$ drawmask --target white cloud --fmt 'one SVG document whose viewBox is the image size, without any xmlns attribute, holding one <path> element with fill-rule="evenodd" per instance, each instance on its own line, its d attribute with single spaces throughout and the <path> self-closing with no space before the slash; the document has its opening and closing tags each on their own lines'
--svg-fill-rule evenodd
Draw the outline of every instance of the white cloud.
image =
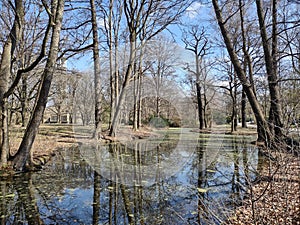
<svg viewBox="0 0 300 225">
<path fill-rule="evenodd" d="M 203 4 L 199 2 L 194 2 L 192 5 L 187 8 L 186 12 L 187 16 L 191 19 L 195 18 L 199 13 L 199 11 L 201 8 L 202 6 L 203 8 Z"/>
</svg>

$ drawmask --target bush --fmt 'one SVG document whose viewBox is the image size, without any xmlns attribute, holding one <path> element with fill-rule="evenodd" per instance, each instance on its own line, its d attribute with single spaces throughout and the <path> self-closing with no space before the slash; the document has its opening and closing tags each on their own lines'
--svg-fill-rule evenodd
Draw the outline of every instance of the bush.
<svg viewBox="0 0 300 225">
<path fill-rule="evenodd" d="M 163 117 L 159 117 L 152 115 L 148 120 L 144 121 L 145 123 L 149 124 L 149 126 L 156 128 L 174 127 L 180 127 L 180 122 L 181 122 L 179 118 L 169 119 L 167 119 Z"/>
</svg>

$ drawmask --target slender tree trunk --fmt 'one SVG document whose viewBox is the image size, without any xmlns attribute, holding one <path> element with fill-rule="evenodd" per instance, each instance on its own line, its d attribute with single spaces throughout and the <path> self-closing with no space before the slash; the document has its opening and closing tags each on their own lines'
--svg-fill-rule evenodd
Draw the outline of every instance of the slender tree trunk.
<svg viewBox="0 0 300 225">
<path fill-rule="evenodd" d="M 229 83 L 230 89 L 229 87 L 230 96 L 232 101 L 231 114 L 230 118 L 231 122 L 231 132 L 237 131 L 236 130 L 236 119 L 237 109 L 236 111 L 237 105 L 237 87 L 236 74 L 231 72 L 229 74 L 230 83 L 229 81 Z M 230 71 L 232 71 L 232 67 L 231 69 Z M 232 75 L 233 73 L 233 77 Z"/>
<path fill-rule="evenodd" d="M 234 73 L 233 82 L 233 89 L 231 89 L 232 105 L 231 124 L 231 132 L 237 131 L 237 82 L 236 73 Z"/>
<path fill-rule="evenodd" d="M 208 123 L 207 119 L 208 121 L 207 114 L 207 106 L 208 108 L 207 98 L 205 93 L 205 89 L 204 91 L 203 98 L 204 102 L 203 109 L 203 116 L 204 128 L 208 128 Z"/>
<path fill-rule="evenodd" d="M 115 59 L 114 68 L 115 72 L 114 73 L 114 91 L 115 89 L 114 96 L 115 94 L 114 99 L 113 111 L 111 121 L 113 120 L 113 115 L 114 117 L 115 110 L 118 104 L 119 88 L 119 64 L 118 57 L 119 59 L 118 50 L 118 37 L 115 37 L 114 55 L 114 61 Z M 117 35 L 116 33 L 115 35 Z"/>
<path fill-rule="evenodd" d="M 129 61 L 125 75 L 121 91 L 117 101 L 118 101 L 113 118 L 111 126 L 109 133 L 110 136 L 115 136 L 119 120 L 120 113 L 121 111 L 121 107 L 123 104 L 125 99 L 126 89 L 130 81 L 130 77 L 132 76 L 134 62 L 135 60 L 136 51 L 135 47 L 136 35 L 134 34 L 132 34 L 130 45 L 130 52 Z"/>
<path fill-rule="evenodd" d="M 272 1 L 273 5 L 272 10 L 272 53 L 270 50 L 264 18 L 263 8 L 261 0 L 256 0 L 257 12 L 260 27 L 260 31 L 264 52 L 264 56 L 266 64 L 266 69 L 268 78 L 268 82 L 270 95 L 270 105 L 269 120 L 270 128 L 271 132 L 275 134 L 275 141 L 280 141 L 282 138 L 282 126 L 283 128 L 282 119 L 282 115 L 280 99 L 280 95 L 278 83 L 277 68 L 277 8 L 277 0 Z"/>
<path fill-rule="evenodd" d="M 53 0 L 52 3 L 53 10 L 52 11 L 52 15 L 56 15 L 53 21 L 54 22 L 48 21 L 52 23 L 53 29 L 49 53 L 48 57 L 44 71 L 42 75 L 42 79 L 39 90 L 38 97 L 35 107 L 29 122 L 27 126 L 26 130 L 18 151 L 14 157 L 13 162 L 14 168 L 21 171 L 25 169 L 26 163 L 29 161 L 31 164 L 31 151 L 33 143 L 37 134 L 40 123 L 42 119 L 50 89 L 54 71 L 57 59 L 58 49 L 60 38 L 60 34 L 64 9 L 64 0 Z"/>
<path fill-rule="evenodd" d="M 205 84 L 201 85 L 200 75 L 202 75 L 203 82 L 205 80 L 206 74 L 207 72 L 205 68 L 201 68 L 203 63 L 203 59 L 206 54 L 206 52 L 209 47 L 207 47 L 208 41 L 205 34 L 204 28 L 203 27 L 201 32 L 199 28 L 200 27 L 195 27 L 193 26 L 187 33 L 193 37 L 190 41 L 187 37 L 183 38 L 183 42 L 185 43 L 185 49 L 192 51 L 194 55 L 195 59 L 195 63 L 196 71 L 192 73 L 194 73 L 196 77 L 196 84 L 195 82 L 196 90 L 196 94 L 198 111 L 198 115 L 199 129 L 202 130 L 205 126 L 206 128 L 205 117 L 205 113 L 204 111 L 206 106 L 205 103 L 203 105 L 201 90 L 203 85 L 204 91 L 204 95 L 206 90 L 205 88 Z"/>
<path fill-rule="evenodd" d="M 245 91 L 243 89 L 242 93 L 241 108 L 241 118 L 242 128 L 247 128 L 246 117 L 246 106 L 247 104 Z"/>
<path fill-rule="evenodd" d="M 197 100 L 198 110 L 199 129 L 202 130 L 203 128 L 203 112 L 202 108 L 203 108 L 202 104 L 201 93 L 201 87 L 199 83 L 200 82 L 196 82 Z"/>
<path fill-rule="evenodd" d="M 133 130 L 138 130 L 138 100 L 139 94 L 138 96 L 139 84 L 139 76 L 140 76 L 138 72 L 139 71 L 135 71 L 136 75 L 134 78 L 134 87 L 133 94 L 134 100 L 134 104 L 133 121 Z"/>
<path fill-rule="evenodd" d="M 139 84 L 138 80 L 139 74 L 137 68 L 138 65 L 136 61 L 135 61 L 133 69 L 134 82 L 133 87 L 134 85 L 133 92 L 133 103 L 134 107 L 133 114 L 133 130 L 135 130 L 135 132 L 138 128 L 138 94 Z M 135 42 L 135 49 L 137 49 L 137 42 Z"/>
<path fill-rule="evenodd" d="M 142 98 L 141 100 L 142 92 L 142 79 L 143 73 L 142 75 L 141 61 L 140 61 L 139 71 L 138 84 L 139 82 L 138 97 L 138 113 L 137 117 L 138 115 L 137 121 L 138 119 L 138 128 L 140 128 L 141 124 L 141 118 L 142 102 Z"/>
<path fill-rule="evenodd" d="M 196 87 L 197 99 L 198 111 L 199 129 L 202 130 L 203 128 L 203 107 L 201 93 L 200 75 L 200 69 L 199 60 L 200 60 L 197 52 L 195 52 L 196 71 Z"/>
<path fill-rule="evenodd" d="M 123 13 L 123 8 L 120 4 L 118 11 L 115 16 L 119 14 L 118 18 L 114 24 L 115 24 L 114 29 L 114 66 L 115 74 L 114 72 L 115 78 L 114 77 L 115 82 L 115 101 L 114 108 L 116 108 L 118 104 L 118 99 L 120 86 L 119 82 L 120 84 L 119 59 L 119 33 L 122 16 L 121 16 Z"/>
<path fill-rule="evenodd" d="M 10 150 L 9 141 L 9 126 L 8 109 L 8 105 L 7 98 L 4 98 L 2 101 L 2 109 L 1 107 L 2 118 L 1 131 L 2 135 L 1 144 L 1 166 L 5 166 L 7 163 L 9 155 L 9 148 Z"/>
<path fill-rule="evenodd" d="M 244 55 L 244 60 L 243 64 L 245 75 L 247 71 L 248 60 L 249 62 L 249 57 L 246 46 L 246 40 L 244 26 L 244 20 L 243 5 L 242 0 L 239 0 L 240 13 L 241 29 L 242 37 L 243 47 L 242 47 Z M 241 109 L 241 118 L 242 128 L 246 128 L 247 127 L 246 120 L 246 95 L 244 89 L 242 90 Z"/>
<path fill-rule="evenodd" d="M 109 38 L 111 50 L 111 59 L 112 61 L 110 65 L 111 73 L 112 77 L 111 78 L 111 110 L 109 124 L 109 129 L 111 129 L 113 117 L 114 117 L 116 108 L 118 104 L 119 88 L 119 51 L 118 47 L 119 43 L 119 32 L 121 19 L 122 11 L 123 10 L 121 6 L 117 6 L 119 7 L 117 13 L 114 14 L 113 9 L 114 0 L 110 0 L 110 4 L 109 25 L 109 34 Z M 115 20 L 112 19 L 115 18 Z"/>
<path fill-rule="evenodd" d="M 234 73 L 234 107 L 233 105 L 234 114 L 233 125 L 234 131 L 237 131 L 238 120 L 237 105 L 237 90 L 238 86 L 237 88 L 238 84 L 237 77 L 236 73 Z"/>
<path fill-rule="evenodd" d="M 1 59 L 0 70 L 0 123 L 1 127 L 0 142 L 1 158 L 0 167 L 6 164 L 8 159 L 9 153 L 9 139 L 8 118 L 8 107 L 7 98 L 3 96 L 8 90 L 9 80 L 11 76 L 11 68 L 15 50 L 17 45 L 21 38 L 22 31 L 22 27 L 24 22 L 24 15 L 23 0 L 14 0 L 14 8 L 15 16 L 13 26 L 6 41 L 4 45 Z"/>
<path fill-rule="evenodd" d="M 95 98 L 95 120 L 94 135 L 93 135 L 97 140 L 101 138 L 101 125 L 102 127 L 101 112 L 102 108 L 101 107 L 101 90 L 100 69 L 100 60 L 99 49 L 98 32 L 97 21 L 95 4 L 94 0 L 90 0 L 91 12 L 92 21 L 93 41 L 93 50 L 94 70 L 94 78 Z"/>
<path fill-rule="evenodd" d="M 27 105 L 27 76 L 24 76 L 22 79 L 22 83 L 21 100 L 21 123 L 22 127 L 25 127 L 26 125 L 26 121 Z"/>
<path fill-rule="evenodd" d="M 112 25 L 113 9 L 113 0 L 110 0 L 109 3 L 109 10 L 108 27 L 109 31 L 108 32 L 108 37 L 109 53 L 109 57 L 110 75 L 110 87 L 111 91 L 110 98 L 110 104 L 111 110 L 110 114 L 109 127 L 111 126 L 111 121 L 114 114 L 115 106 L 114 104 L 115 100 L 115 91 L 116 93 L 115 87 L 115 83 L 116 81 L 115 76 L 115 72 L 113 66 L 114 61 L 113 56 L 113 29 Z M 115 70 L 117 69 L 116 67 Z"/>
<path fill-rule="evenodd" d="M 142 82 L 142 66 L 144 54 L 144 42 L 145 41 L 141 40 L 141 48 L 139 54 L 139 60 L 137 64 L 137 68 L 135 68 L 136 77 L 135 82 L 136 90 L 135 95 L 135 99 L 136 97 L 134 104 L 135 104 L 134 115 L 134 130 L 135 130 L 139 129 L 141 121 L 141 114 L 140 116 L 141 110 L 141 100 Z"/>
</svg>

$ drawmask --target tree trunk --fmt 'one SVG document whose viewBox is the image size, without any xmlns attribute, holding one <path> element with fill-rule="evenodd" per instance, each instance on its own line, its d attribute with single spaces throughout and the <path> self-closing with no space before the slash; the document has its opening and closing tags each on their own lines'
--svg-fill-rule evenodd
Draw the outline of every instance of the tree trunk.
<svg viewBox="0 0 300 225">
<path fill-rule="evenodd" d="M 225 27 L 224 21 L 217 0 L 212 0 L 212 1 L 219 26 L 230 58 L 234 66 L 234 68 L 246 94 L 256 119 L 257 125 L 258 138 L 257 141 L 263 141 L 267 145 L 272 137 L 269 129 L 268 124 L 265 118 L 259 102 L 256 97 L 252 88 L 252 86 L 247 79 L 246 75 L 240 63 L 236 52 L 235 52 L 231 42 L 231 39 Z"/>
<path fill-rule="evenodd" d="M 52 15 L 55 15 L 53 23 L 51 21 L 53 29 L 49 53 L 45 68 L 42 75 L 42 79 L 39 90 L 37 102 L 36 103 L 32 115 L 28 124 L 23 138 L 17 153 L 16 154 L 13 159 L 13 165 L 16 170 L 22 171 L 26 168 L 26 164 L 30 159 L 32 146 L 38 131 L 39 126 L 42 119 L 51 85 L 57 59 L 58 49 L 60 38 L 60 34 L 64 9 L 64 0 L 53 0 L 52 3 L 53 11 Z"/>
<path fill-rule="evenodd" d="M 206 69 L 201 69 L 200 67 L 203 62 L 203 57 L 206 55 L 207 45 L 208 42 L 203 29 L 200 32 L 199 27 L 192 27 L 190 31 L 188 31 L 188 34 L 192 36 L 192 40 L 188 40 L 188 38 L 183 38 L 183 42 L 185 43 L 185 49 L 192 51 L 194 55 L 195 59 L 195 63 L 196 71 L 194 72 L 192 71 L 194 74 L 196 78 L 196 94 L 197 102 L 198 114 L 199 128 L 201 131 L 204 127 L 206 127 L 205 119 L 205 115 L 204 111 L 206 106 L 205 104 L 203 105 L 201 93 L 201 88 L 202 90 L 200 76 L 202 73 L 204 79 L 206 73 Z M 204 87 L 204 92 L 206 91 Z M 205 84 L 203 84 L 204 86 L 205 88 Z"/>
<path fill-rule="evenodd" d="M 8 90 L 9 80 L 11 76 L 11 72 L 12 68 L 11 68 L 15 50 L 17 44 L 20 40 L 22 32 L 22 28 L 24 21 L 24 15 L 23 0 L 15 0 L 14 7 L 15 16 L 13 26 L 7 39 L 3 47 L 2 58 L 1 56 L 0 73 L 0 121 L 1 128 L 0 141 L 1 158 L 0 167 L 6 164 L 8 159 L 9 153 L 9 145 L 8 122 L 8 111 L 7 106 L 8 108 L 7 98 L 3 97 Z"/>
<path fill-rule="evenodd" d="M 202 104 L 201 93 L 201 88 L 199 82 L 196 82 L 197 99 L 198 111 L 199 128 L 201 131 L 203 128 L 203 112 L 202 108 L 203 108 Z"/>
<path fill-rule="evenodd" d="M 22 78 L 22 82 L 21 99 L 21 120 L 22 118 L 21 123 L 22 127 L 25 127 L 26 126 L 26 122 L 27 106 L 27 76 L 25 76 Z"/>
<path fill-rule="evenodd" d="M 272 53 L 269 47 L 267 33 L 264 18 L 263 8 L 261 0 L 256 0 L 257 12 L 260 27 L 260 31 L 264 52 L 264 56 L 266 64 L 266 69 L 268 78 L 268 82 L 270 95 L 270 103 L 269 120 L 270 128 L 271 132 L 275 134 L 275 141 L 280 141 L 282 138 L 282 126 L 283 128 L 282 119 L 282 115 L 280 99 L 280 95 L 278 83 L 277 68 L 277 8 L 277 0 L 273 0 L 272 15 Z"/>
<path fill-rule="evenodd" d="M 145 44 L 143 40 L 141 40 L 141 48 L 139 54 L 139 61 L 137 64 L 137 68 L 135 68 L 136 77 L 135 78 L 135 85 L 134 85 L 136 89 L 134 95 L 135 93 L 134 99 L 135 97 L 134 105 L 135 103 L 134 110 L 134 130 L 135 130 L 139 129 L 141 122 L 141 105 L 142 79 L 142 66 L 144 54 L 144 50 L 143 49 Z"/>
<path fill-rule="evenodd" d="M 196 49 L 197 51 L 195 53 L 196 72 L 196 85 L 197 99 L 198 111 L 199 129 L 202 130 L 203 128 L 203 109 L 201 93 L 200 75 L 200 67 L 199 63 L 200 60 L 198 54 L 198 49 Z"/>
<path fill-rule="evenodd" d="M 238 85 L 237 76 L 235 72 L 234 74 L 234 99 L 233 110 L 234 114 L 233 123 L 233 130 L 236 131 L 237 131 L 238 120 L 237 105 L 237 91 Z"/>
<path fill-rule="evenodd" d="M 111 127 L 109 133 L 110 136 L 115 136 L 116 134 L 117 127 L 118 125 L 121 108 L 125 99 L 126 89 L 130 81 L 130 77 L 132 76 L 133 66 L 135 59 L 136 51 L 135 46 L 136 36 L 135 34 L 131 34 L 132 37 L 131 38 L 132 41 L 130 43 L 130 52 L 129 61 L 124 79 L 121 91 L 120 90 L 120 95 L 118 96 L 117 105 L 115 109 L 115 112 L 112 121 Z"/>
<path fill-rule="evenodd" d="M 244 55 L 244 60 L 243 64 L 245 75 L 247 71 L 248 62 L 250 57 L 249 58 L 248 52 L 246 46 L 246 41 L 244 25 L 244 20 L 243 5 L 242 0 L 239 0 L 240 13 L 241 29 L 243 46 L 242 47 Z M 241 110 L 241 118 L 242 128 L 246 128 L 247 127 L 246 120 L 246 95 L 244 90 L 242 90 Z"/>
<path fill-rule="evenodd" d="M 113 10 L 113 0 L 110 0 L 109 3 L 109 8 L 108 27 L 108 38 L 109 56 L 109 62 L 110 72 L 109 70 L 110 76 L 110 106 L 111 110 L 110 114 L 109 127 L 111 126 L 111 121 L 114 114 L 114 109 L 115 109 L 114 105 L 115 99 L 115 91 L 116 93 L 115 86 L 116 81 L 115 76 L 115 72 L 117 69 L 116 67 L 114 72 L 113 65 L 114 60 L 113 57 L 113 28 L 112 24 Z"/>
<path fill-rule="evenodd" d="M 9 156 L 9 148 L 10 150 L 9 141 L 9 128 L 8 121 L 9 123 L 8 112 L 8 105 L 7 98 L 4 98 L 2 102 L 1 112 L 2 114 L 2 121 L 1 131 L 2 135 L 1 144 L 1 166 L 5 166 L 7 163 Z"/>
<path fill-rule="evenodd" d="M 142 79 L 143 73 L 142 75 L 141 61 L 140 61 L 138 82 L 139 83 L 138 96 L 138 116 L 137 114 L 138 118 L 138 128 L 140 128 L 141 124 L 141 119 L 142 103 L 142 98 L 141 100 L 142 92 Z"/>
<path fill-rule="evenodd" d="M 102 108 L 101 107 L 101 89 L 100 68 L 100 61 L 99 48 L 98 35 L 98 31 L 96 13 L 95 3 L 94 0 L 90 0 L 91 12 L 92 21 L 93 41 L 93 50 L 94 70 L 94 78 L 95 98 L 95 120 L 94 135 L 93 135 L 97 140 L 100 139 L 101 135 L 101 125 L 102 127 L 101 112 Z"/>
<path fill-rule="evenodd" d="M 134 106 L 133 113 L 133 129 L 134 131 L 138 130 L 138 94 L 139 84 L 138 79 L 139 75 L 136 71 L 136 74 L 134 78 L 133 93 L 134 103 L 133 101 Z"/>
<path fill-rule="evenodd" d="M 241 108 L 241 118 L 242 128 L 247 128 L 246 117 L 246 95 L 244 89 L 242 92 Z"/>
<path fill-rule="evenodd" d="M 119 33 L 122 11 L 122 6 L 118 6 L 117 10 L 119 10 L 115 13 L 114 14 L 113 8 L 114 0 L 110 0 L 109 9 L 109 33 L 109 39 L 111 51 L 110 60 L 112 60 L 110 66 L 111 84 L 111 110 L 109 124 L 109 129 L 111 129 L 112 122 L 118 102 L 119 90 L 119 57 L 118 53 L 119 49 L 118 50 L 119 40 Z"/>
<path fill-rule="evenodd" d="M 208 128 L 208 124 L 207 111 L 208 105 L 207 98 L 205 93 L 205 89 L 204 87 L 203 102 L 204 100 L 203 111 L 203 116 L 204 128 Z"/>
</svg>

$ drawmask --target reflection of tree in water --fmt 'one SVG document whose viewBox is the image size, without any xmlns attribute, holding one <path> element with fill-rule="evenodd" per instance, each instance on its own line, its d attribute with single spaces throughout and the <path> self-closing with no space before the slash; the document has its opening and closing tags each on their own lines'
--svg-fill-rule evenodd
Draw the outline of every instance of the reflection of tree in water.
<svg viewBox="0 0 300 225">
<path fill-rule="evenodd" d="M 154 157 L 152 170 L 156 173 L 155 180 L 156 182 L 149 186 L 143 186 L 139 185 L 142 177 L 135 176 L 137 185 L 128 187 L 123 184 L 122 177 L 114 178 L 116 182 L 112 182 L 105 188 L 109 190 L 109 195 L 102 192 L 100 211 L 100 222 L 111 224 L 175 224 L 184 224 L 189 223 L 202 224 L 214 222 L 219 222 L 227 216 L 224 213 L 224 209 L 230 207 L 226 204 L 231 204 L 237 199 L 241 198 L 240 193 L 241 189 L 240 185 L 245 182 L 242 159 L 246 154 L 250 154 L 244 149 L 250 147 L 246 145 L 242 145 L 240 139 L 228 139 L 225 146 L 230 150 L 220 152 L 220 157 L 213 161 L 208 160 L 210 153 L 206 148 L 207 143 L 207 139 L 199 139 L 199 144 L 196 152 L 181 173 L 167 178 L 163 176 L 163 170 L 160 165 L 164 158 L 160 153 L 161 149 L 158 147 L 151 153 Z M 140 159 L 139 155 L 142 151 L 135 152 L 131 150 L 125 151 L 117 151 L 114 146 L 110 151 L 113 152 L 122 152 L 122 154 L 130 154 L 130 156 L 138 161 Z M 247 163 L 249 171 L 250 160 L 250 156 L 247 156 L 249 160 Z M 120 176 L 114 170 L 112 176 Z M 225 174 L 221 169 L 225 167 Z M 139 168 L 137 165 L 136 169 L 138 172 Z M 221 197 L 217 196 L 221 192 Z M 133 163 L 134 161 L 125 161 Z"/>
<path fill-rule="evenodd" d="M 33 224 L 37 225 L 44 224 L 43 220 L 40 217 L 38 204 L 37 203 L 33 185 L 31 175 L 32 174 L 29 173 L 15 176 L 13 180 L 9 181 L 1 181 L 1 205 L 0 209 L 1 217 L 1 224 Z"/>
<path fill-rule="evenodd" d="M 227 137 L 224 144 L 225 149 L 219 152 L 218 157 L 208 165 L 206 159 L 210 152 L 205 148 L 206 144 L 205 139 L 200 139 L 196 155 L 191 164 L 191 173 L 188 175 L 190 184 L 194 183 L 198 190 L 197 192 L 198 204 L 195 208 L 193 214 L 189 219 L 189 221 L 193 221 L 198 224 L 204 224 L 219 223 L 226 219 L 227 215 L 232 207 L 235 207 L 242 200 L 248 178 L 254 179 L 254 169 L 250 166 L 256 164 L 251 156 L 253 153 L 253 149 L 240 138 L 231 137 Z M 243 159 L 245 160 L 243 164 Z"/>
<path fill-rule="evenodd" d="M 119 145 L 111 145 L 111 157 L 120 157 L 120 155 L 129 155 L 132 159 L 125 162 L 134 164 L 134 185 L 126 186 L 123 179 L 121 167 L 110 167 L 109 176 L 103 177 L 100 171 L 94 172 L 89 165 L 80 160 L 80 155 L 78 149 L 71 149 L 64 151 L 42 171 L 27 177 L 21 177 L 17 180 L 1 182 L 1 196 L 9 196 L 1 199 L 0 209 L 2 214 L 8 217 L 0 219 L 8 224 L 15 224 L 16 220 L 26 221 L 30 224 L 108 224 L 116 225 L 123 224 L 209 224 L 213 222 L 219 222 L 223 217 L 225 208 L 231 208 L 230 204 L 243 196 L 239 192 L 246 181 L 245 177 L 253 178 L 249 145 L 242 145 L 241 140 L 226 141 L 226 149 L 220 152 L 217 158 L 213 161 L 209 161 L 210 149 L 206 149 L 208 139 L 200 138 L 195 152 L 181 171 L 168 177 L 164 176 L 164 169 L 162 165 L 166 155 L 173 153 L 165 148 L 174 146 L 173 142 L 158 145 L 150 151 L 134 151 L 130 149 L 115 149 Z M 143 161 L 152 158 L 152 169 L 155 176 L 155 182 L 145 186 L 141 185 L 145 177 L 140 172 Z M 138 150 L 142 148 L 140 144 L 136 144 Z M 101 154 L 99 148 L 94 150 Z"/>
<path fill-rule="evenodd" d="M 150 143 L 146 141 L 136 142 L 134 148 L 132 146 L 128 147 L 127 145 L 121 144 L 112 144 L 115 145 L 114 151 L 118 151 L 118 152 L 117 156 L 120 161 L 122 157 L 122 162 L 126 164 L 132 165 L 136 165 L 138 163 L 145 166 L 150 165 L 156 164 L 157 163 L 157 159 L 158 157 L 162 160 L 166 159 L 164 158 L 169 158 L 173 151 L 177 145 L 178 141 L 178 140 L 164 141 L 155 142 L 157 141 L 150 142 Z M 138 161 L 137 162 L 137 157 L 139 157 Z"/>
<path fill-rule="evenodd" d="M 40 174 L 34 174 L 33 177 L 34 184 L 38 186 L 42 185 L 45 187 L 49 186 L 49 193 L 54 193 L 57 195 L 62 192 L 64 192 L 64 188 L 73 189 L 80 187 L 81 188 L 88 188 L 92 184 L 93 178 L 93 171 L 90 166 L 80 159 L 80 151 L 76 148 L 68 148 L 60 150 L 55 157 L 55 159 L 48 162 L 46 166 L 42 172 L 43 177 L 44 178 L 40 179 Z"/>
<path fill-rule="evenodd" d="M 170 211 L 168 207 L 168 201 L 169 191 L 172 192 L 169 186 L 164 183 L 164 178 L 161 174 L 161 162 L 172 153 L 172 151 L 177 145 L 176 140 L 171 142 L 162 142 L 158 144 L 146 151 L 141 151 L 145 148 L 140 143 L 136 143 L 135 148 L 127 148 L 123 145 L 110 145 L 109 150 L 113 158 L 119 158 L 119 160 L 127 164 L 136 165 L 135 169 L 136 173 L 135 176 L 136 184 L 128 188 L 124 183 L 124 177 L 122 173 L 122 168 L 119 164 L 111 168 L 111 176 L 111 180 L 114 180 L 115 182 L 110 181 L 105 188 L 103 187 L 102 191 L 98 188 L 94 188 L 94 196 L 100 196 L 100 199 L 94 199 L 94 211 L 97 204 L 99 206 L 98 210 L 100 210 L 100 219 L 93 218 L 95 222 L 99 222 L 113 224 L 145 224 L 143 223 L 159 224 L 168 217 L 170 217 L 170 221 L 173 221 L 172 210 Z M 143 179 L 142 173 L 140 173 L 140 167 L 146 159 L 149 161 L 151 159 L 156 182 L 152 185 L 147 187 L 140 185 Z M 98 187 L 100 186 L 94 183 L 94 187 Z M 103 191 L 103 189 L 108 190 L 108 193 Z M 99 215 L 95 211 L 93 215 Z M 95 179 L 95 182 L 102 182 L 100 181 Z M 131 160 L 126 160 L 127 156 Z"/>
</svg>

